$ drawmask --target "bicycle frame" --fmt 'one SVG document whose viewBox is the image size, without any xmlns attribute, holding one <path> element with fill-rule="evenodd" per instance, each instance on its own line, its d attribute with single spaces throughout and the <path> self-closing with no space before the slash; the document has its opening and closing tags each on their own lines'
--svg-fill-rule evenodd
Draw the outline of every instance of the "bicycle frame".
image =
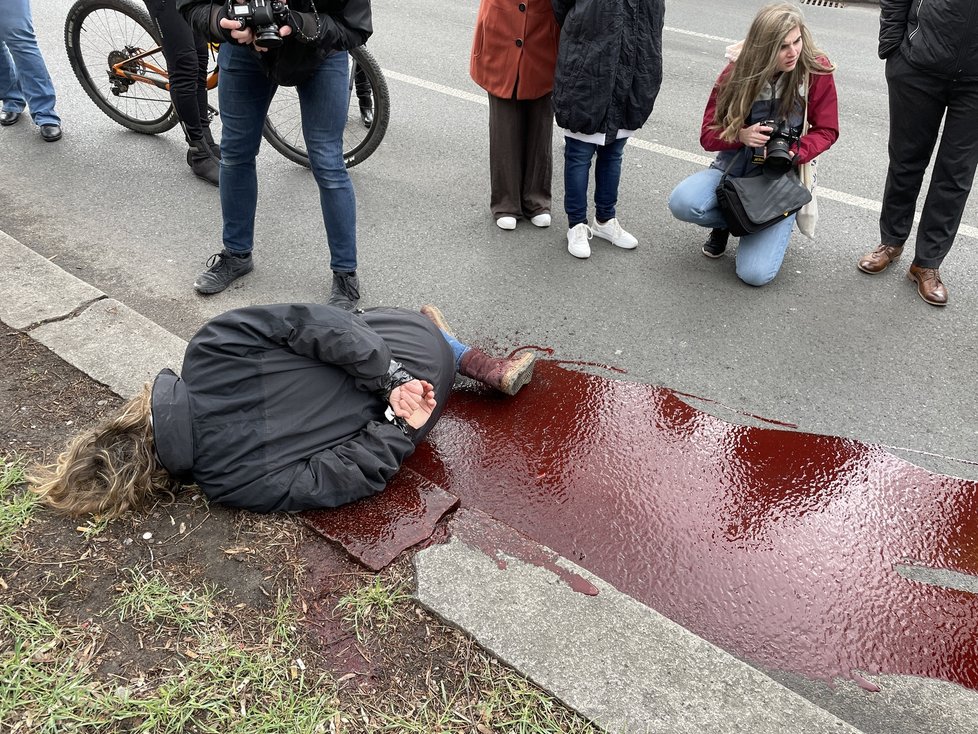
<svg viewBox="0 0 978 734">
<path fill-rule="evenodd" d="M 156 47 L 141 52 L 126 59 L 110 66 L 110 73 L 129 81 L 150 84 L 166 91 L 170 89 L 169 75 L 166 70 L 144 60 L 149 57 L 162 53 L 162 47 Z M 216 89 L 218 82 L 218 71 L 216 67 L 206 76 L 206 86 L 208 90 Z M 143 69 L 148 70 L 149 74 L 130 71 L 123 67 L 137 60 Z M 131 50 L 128 46 L 125 51 L 129 52 Z"/>
</svg>

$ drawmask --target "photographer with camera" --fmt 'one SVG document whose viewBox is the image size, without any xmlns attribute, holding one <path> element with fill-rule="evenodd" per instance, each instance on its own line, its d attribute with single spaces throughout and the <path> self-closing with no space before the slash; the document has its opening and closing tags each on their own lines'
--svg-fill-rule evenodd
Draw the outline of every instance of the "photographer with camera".
<svg viewBox="0 0 978 734">
<path fill-rule="evenodd" d="M 683 180 L 670 194 L 669 207 L 675 218 L 712 229 L 702 251 L 708 258 L 722 257 L 730 234 L 715 192 L 725 172 L 732 177 L 751 175 L 763 168 L 763 175 L 779 176 L 825 152 L 838 138 L 838 106 L 833 74 L 835 67 L 814 43 L 799 7 L 785 3 L 765 6 L 758 11 L 743 42 L 727 48 L 728 63 L 719 76 L 708 99 L 702 122 L 700 141 L 705 150 L 719 152 L 710 167 Z M 780 269 L 796 217 L 793 213 L 772 226 L 741 238 L 736 252 L 736 273 L 743 282 L 760 287 L 772 281 Z M 805 121 L 806 99 L 809 131 L 800 135 Z"/>
<path fill-rule="evenodd" d="M 197 277 L 193 287 L 201 294 L 216 294 L 253 269 L 252 254 L 258 193 L 256 161 L 268 108 L 279 84 L 297 87 L 304 137 L 313 175 L 318 186 L 333 276 L 329 304 L 354 311 L 360 298 L 357 264 L 355 193 L 343 159 L 343 133 L 347 118 L 349 87 L 349 49 L 362 45 L 372 33 L 370 0 L 294 0 L 290 5 L 278 0 L 177 0 L 177 6 L 194 29 L 222 43 L 218 58 L 220 81 L 218 88 L 222 125 L 220 192 L 223 220 L 223 250 L 209 259 L 207 269 Z"/>
</svg>

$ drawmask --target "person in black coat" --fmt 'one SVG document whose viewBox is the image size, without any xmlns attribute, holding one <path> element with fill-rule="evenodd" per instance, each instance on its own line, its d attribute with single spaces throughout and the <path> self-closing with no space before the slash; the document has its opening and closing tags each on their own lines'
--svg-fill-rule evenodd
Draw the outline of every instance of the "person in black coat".
<svg viewBox="0 0 978 734">
<path fill-rule="evenodd" d="M 912 227 L 918 195 L 939 134 L 940 140 L 917 232 L 914 259 L 907 274 L 923 300 L 932 305 L 943 306 L 948 303 L 948 292 L 938 272 L 954 241 L 978 166 L 978 4 L 972 0 L 930 0 L 927 4 L 910 0 L 880 0 L 879 57 L 886 60 L 890 123 L 888 146 L 889 162 L 880 217 L 880 246 L 860 259 L 856 267 L 867 274 L 878 274 L 900 257 Z"/>
<path fill-rule="evenodd" d="M 556 20 L 561 27 L 553 94 L 553 105 L 557 123 L 565 136 L 565 211 L 568 218 L 567 247 L 572 256 L 584 259 L 591 255 L 589 240 L 596 235 L 623 249 L 634 249 L 638 240 L 620 226 L 616 214 L 623 150 L 628 137 L 644 125 L 651 113 L 662 81 L 662 35 L 665 9 L 663 0 L 552 0 Z M 587 193 L 592 161 L 595 157 L 595 217 L 589 227 Z"/>
<path fill-rule="evenodd" d="M 437 307 L 424 306 L 421 313 L 397 308 L 375 308 L 359 314 L 319 304 L 283 304 L 235 309 L 208 321 L 188 343 L 180 378 L 167 369 L 108 421 L 77 436 L 53 466 L 38 469 L 30 483 L 50 507 L 72 514 L 95 513 L 110 517 L 144 506 L 188 483 L 196 483 L 211 501 L 259 512 L 292 511 L 339 506 L 380 492 L 438 420 L 457 372 L 512 395 L 531 379 L 535 356 L 531 351 L 510 359 L 495 359 L 456 340 Z"/>
</svg>

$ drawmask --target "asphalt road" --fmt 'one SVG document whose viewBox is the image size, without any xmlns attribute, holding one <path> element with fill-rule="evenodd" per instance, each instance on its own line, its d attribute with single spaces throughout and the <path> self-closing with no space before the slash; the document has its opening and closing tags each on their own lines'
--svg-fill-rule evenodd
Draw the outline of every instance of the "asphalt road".
<svg viewBox="0 0 978 734">
<path fill-rule="evenodd" d="M 925 305 L 904 277 L 906 263 L 874 278 L 858 273 L 854 261 L 878 242 L 878 208 L 884 180 L 887 114 L 883 65 L 875 56 L 878 10 L 870 5 L 804 8 L 817 40 L 837 64 L 843 137 L 820 161 L 821 217 L 817 242 L 794 235 L 781 275 L 763 290 L 742 285 L 733 274 L 733 257 L 711 262 L 698 253 L 703 231 L 671 219 L 665 204 L 671 187 L 707 160 L 697 141 L 702 107 L 728 44 L 741 37 L 759 0 L 685 0 L 668 4 L 664 84 L 650 121 L 626 150 L 619 218 L 641 241 L 630 253 L 596 242 L 591 260 L 577 262 L 565 250 L 560 141 L 555 141 L 555 227 L 540 231 L 523 222 L 515 233 L 497 230 L 488 213 L 487 112 L 484 94 L 468 78 L 468 54 L 478 0 L 436 4 L 414 0 L 374 0 L 375 33 L 369 45 L 388 75 L 393 105 L 391 126 L 379 152 L 352 172 L 358 198 L 360 269 L 366 305 L 439 304 L 464 338 L 490 346 L 537 345 L 554 349 L 552 358 L 620 367 L 622 379 L 666 386 L 711 401 L 693 403 L 732 422 L 759 416 L 797 425 L 800 430 L 846 436 L 888 446 L 920 466 L 978 479 L 978 395 L 974 375 L 978 346 L 974 320 L 978 290 L 968 274 L 978 269 L 978 197 L 972 197 L 955 247 L 941 269 L 952 299 L 946 310 Z M 0 229 L 185 339 L 209 316 L 248 303 L 325 299 L 328 269 L 317 195 L 310 174 L 269 149 L 262 151 L 256 270 L 237 287 L 207 299 L 194 294 L 191 283 L 209 255 L 220 249 L 220 215 L 216 190 L 190 176 L 179 129 L 153 138 L 126 131 L 104 116 L 85 95 L 71 72 L 63 47 L 63 25 L 70 0 L 34 2 L 35 26 L 57 87 L 66 136 L 59 144 L 44 144 L 28 124 L 2 130 Z"/>
</svg>

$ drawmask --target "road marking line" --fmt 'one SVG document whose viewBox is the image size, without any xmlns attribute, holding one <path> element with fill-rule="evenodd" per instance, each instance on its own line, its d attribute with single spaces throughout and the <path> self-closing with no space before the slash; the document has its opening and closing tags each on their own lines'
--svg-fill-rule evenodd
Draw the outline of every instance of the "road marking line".
<svg viewBox="0 0 978 734">
<path fill-rule="evenodd" d="M 488 99 L 486 94 L 477 94 L 457 89 L 387 69 L 381 69 L 387 78 L 488 107 Z M 708 166 L 714 158 L 649 142 L 633 136 L 629 142 L 630 146 L 637 147 L 653 153 L 684 161 Z M 816 191 L 818 197 L 835 201 L 879 214 L 882 206 L 880 201 L 866 198 L 827 188 L 819 185 Z M 958 234 L 978 240 L 978 227 L 965 224 L 960 224 Z M 730 41 L 730 39 L 674 29 L 670 29 L 680 33 L 722 41 Z M 914 223 L 920 220 L 920 212 L 915 212 Z"/>
</svg>

